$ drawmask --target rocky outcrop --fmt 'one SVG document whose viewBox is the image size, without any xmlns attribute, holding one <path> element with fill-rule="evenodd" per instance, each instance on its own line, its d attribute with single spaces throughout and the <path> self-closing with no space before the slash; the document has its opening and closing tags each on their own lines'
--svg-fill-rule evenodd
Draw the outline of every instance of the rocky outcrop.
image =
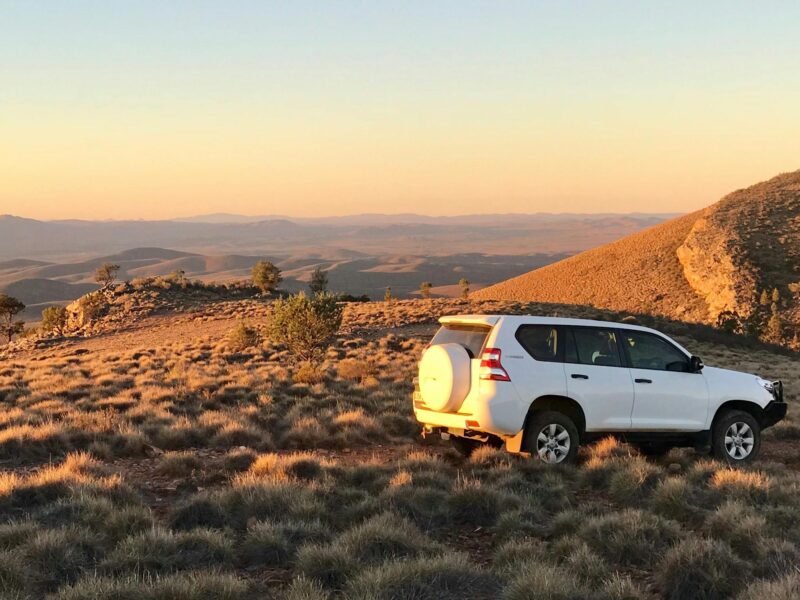
<svg viewBox="0 0 800 600">
<path fill-rule="evenodd" d="M 710 321 L 714 322 L 719 314 L 725 311 L 732 311 L 743 317 L 749 317 L 755 306 L 756 279 L 752 268 L 742 257 L 735 240 L 728 231 L 709 223 L 708 219 L 704 217 L 697 220 L 684 241 L 676 250 L 677 256 L 683 267 L 683 272 L 687 282 L 705 301 L 708 307 Z"/>
</svg>

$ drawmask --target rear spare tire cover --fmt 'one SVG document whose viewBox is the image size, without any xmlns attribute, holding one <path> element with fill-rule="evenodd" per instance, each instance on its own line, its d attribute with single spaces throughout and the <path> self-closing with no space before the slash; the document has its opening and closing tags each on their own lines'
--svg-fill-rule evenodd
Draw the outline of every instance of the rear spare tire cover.
<svg viewBox="0 0 800 600">
<path fill-rule="evenodd" d="M 422 399 L 429 409 L 440 411 L 452 411 L 459 408 L 469 392 L 471 385 L 471 360 L 465 348 L 459 344 L 453 343 L 447 343 L 429 347 L 423 354 L 419 370 L 419 383 Z"/>
</svg>

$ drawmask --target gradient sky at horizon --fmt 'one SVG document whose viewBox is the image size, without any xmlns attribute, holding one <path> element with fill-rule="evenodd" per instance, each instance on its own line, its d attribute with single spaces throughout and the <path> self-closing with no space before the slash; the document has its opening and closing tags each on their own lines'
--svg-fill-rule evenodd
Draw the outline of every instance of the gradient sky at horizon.
<svg viewBox="0 0 800 600">
<path fill-rule="evenodd" d="M 216 212 L 321 216 L 367 212 L 445 214 L 501 212 L 679 212 L 706 206 L 728 192 L 800 166 L 800 5 L 795 2 L 563 2 L 383 1 L 379 2 L 133 1 L 0 1 L 0 212 L 38 218 L 166 218 Z"/>
</svg>

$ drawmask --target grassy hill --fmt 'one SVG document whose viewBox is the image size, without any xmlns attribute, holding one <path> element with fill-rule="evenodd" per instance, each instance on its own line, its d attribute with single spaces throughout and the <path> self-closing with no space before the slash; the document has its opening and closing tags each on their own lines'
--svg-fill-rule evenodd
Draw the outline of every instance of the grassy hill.
<svg viewBox="0 0 800 600">
<path fill-rule="evenodd" d="M 800 461 L 796 407 L 800 365 L 794 353 L 702 326 L 643 316 L 639 321 L 666 329 L 710 365 L 738 368 L 787 381 L 789 419 L 767 433 L 760 459 L 749 470 L 733 471 L 689 450 L 674 451 L 662 460 L 648 459 L 610 439 L 583 449 L 577 467 L 555 471 L 489 448 L 465 460 L 439 440 L 421 438 L 411 410 L 410 394 L 417 361 L 442 313 L 507 312 L 618 319 L 621 315 L 592 308 L 504 301 L 421 300 L 348 304 L 341 332 L 315 377 L 303 376 L 281 345 L 267 340 L 244 350 L 230 346 L 227 333 L 244 320 L 263 330 L 269 320 L 270 304 L 260 299 L 220 300 L 152 312 L 131 313 L 123 328 L 88 337 L 44 340 L 0 357 L 0 596 L 19 599 L 82 600 L 102 598 L 249 600 L 345 600 L 586 598 L 604 600 L 731 598 L 776 600 L 798 597 L 800 549 Z"/>
<path fill-rule="evenodd" d="M 763 327 L 774 309 L 760 305 L 761 291 L 777 289 L 779 297 L 774 310 L 783 322 L 783 340 L 791 339 L 800 324 L 799 282 L 800 278 L 800 170 L 732 193 L 708 208 L 664 223 L 614 242 L 484 289 L 476 293 L 476 297 L 595 305 L 604 308 L 658 314 L 673 318 L 714 323 L 722 312 L 736 313 L 741 320 L 754 319 Z"/>
</svg>

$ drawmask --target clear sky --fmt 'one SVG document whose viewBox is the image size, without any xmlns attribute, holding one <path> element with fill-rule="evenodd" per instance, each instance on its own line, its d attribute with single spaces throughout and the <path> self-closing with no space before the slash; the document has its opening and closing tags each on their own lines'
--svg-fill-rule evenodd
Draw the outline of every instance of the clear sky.
<svg viewBox="0 0 800 600">
<path fill-rule="evenodd" d="M 500 1 L 225 1 L 0 0 L 0 212 L 39 218 L 163 218 L 213 212 L 310 216 L 372 212 L 445 214 L 553 211 L 686 211 L 709 204 L 729 191 L 800 167 L 800 2 Z"/>
</svg>

